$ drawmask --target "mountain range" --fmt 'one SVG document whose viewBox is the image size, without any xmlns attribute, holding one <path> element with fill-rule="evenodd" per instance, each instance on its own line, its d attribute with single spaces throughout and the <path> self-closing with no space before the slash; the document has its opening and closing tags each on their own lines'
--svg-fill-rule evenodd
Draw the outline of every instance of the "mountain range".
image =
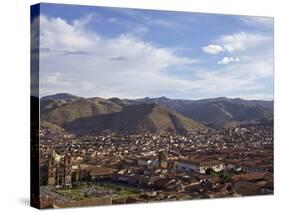
<svg viewBox="0 0 281 212">
<path fill-rule="evenodd" d="M 145 104 L 131 105 L 124 107 L 120 112 L 116 112 L 81 118 L 75 120 L 66 124 L 65 128 L 73 132 L 84 133 L 92 133 L 96 134 L 103 133 L 136 134 L 149 133 L 154 133 L 165 132 L 165 131 L 181 133 L 187 132 L 192 129 L 206 129 L 205 126 L 186 117 L 176 112 L 170 111 L 163 107 L 154 103 Z"/>
<path fill-rule="evenodd" d="M 155 98 L 129 99 L 111 98 L 107 99 L 98 97 L 88 98 L 80 97 L 65 93 L 61 93 L 40 98 L 40 108 L 41 122 L 44 126 L 51 127 L 55 126 L 76 133 L 91 133 L 95 134 L 112 133 L 130 134 L 151 133 L 155 133 L 163 131 L 169 131 L 179 133 L 183 133 L 192 130 L 200 130 L 210 128 L 218 128 L 250 123 L 271 123 L 273 119 L 273 101 L 234 99 L 222 97 L 209 99 L 194 100 L 172 99 L 164 97 Z"/>
</svg>

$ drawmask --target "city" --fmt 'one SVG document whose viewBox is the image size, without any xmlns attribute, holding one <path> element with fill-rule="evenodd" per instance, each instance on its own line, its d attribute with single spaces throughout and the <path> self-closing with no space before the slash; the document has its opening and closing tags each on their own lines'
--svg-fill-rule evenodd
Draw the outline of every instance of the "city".
<svg viewBox="0 0 281 212">
<path fill-rule="evenodd" d="M 205 13 L 77 5 L 51 4 L 34 5 L 31 16 L 31 172 L 31 204 L 37 208 L 55 208 L 169 201 L 252 196 L 274 194 L 274 71 L 274 19 L 270 17 L 256 17 Z"/>
<path fill-rule="evenodd" d="M 255 195 L 273 194 L 273 130 L 271 125 L 249 125 L 249 126 L 218 130 L 210 129 L 203 131 L 191 131 L 185 135 L 173 134 L 165 132 L 159 134 L 94 136 L 90 135 L 78 136 L 65 132 L 58 132 L 47 129 L 40 129 L 40 147 L 41 201 L 42 207 L 63 207 L 128 203 L 175 200 L 197 199 L 223 197 L 231 197 Z"/>
</svg>

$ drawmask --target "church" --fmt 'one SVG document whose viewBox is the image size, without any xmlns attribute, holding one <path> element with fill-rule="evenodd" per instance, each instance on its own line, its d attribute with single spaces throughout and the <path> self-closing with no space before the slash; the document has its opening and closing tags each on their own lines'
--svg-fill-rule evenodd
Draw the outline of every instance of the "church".
<svg viewBox="0 0 281 212">
<path fill-rule="evenodd" d="M 52 185 L 69 184 L 71 183 L 71 171 L 72 167 L 71 160 L 71 156 L 67 154 L 65 155 L 60 155 L 58 154 L 53 150 L 50 156 L 48 163 L 48 168 L 47 166 L 48 174 L 48 185 Z"/>
</svg>

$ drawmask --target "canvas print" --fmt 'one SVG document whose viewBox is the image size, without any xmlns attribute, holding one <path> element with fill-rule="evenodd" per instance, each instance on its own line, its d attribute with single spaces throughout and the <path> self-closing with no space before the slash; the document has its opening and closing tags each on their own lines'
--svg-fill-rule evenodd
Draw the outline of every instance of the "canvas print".
<svg viewBox="0 0 281 212">
<path fill-rule="evenodd" d="M 216 14 L 72 5 L 54 4 L 38 4 L 31 7 L 31 205 L 38 208 L 56 208 L 185 200 L 262 195 L 272 195 L 274 191 L 273 119 L 274 27 L 273 18 Z"/>
</svg>

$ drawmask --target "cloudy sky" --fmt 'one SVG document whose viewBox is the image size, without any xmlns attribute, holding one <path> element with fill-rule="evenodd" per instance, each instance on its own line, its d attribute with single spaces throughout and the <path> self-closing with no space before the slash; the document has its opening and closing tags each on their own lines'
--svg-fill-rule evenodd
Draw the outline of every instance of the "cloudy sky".
<svg viewBox="0 0 281 212">
<path fill-rule="evenodd" d="M 41 4 L 41 15 L 33 20 L 33 25 L 40 20 L 40 96 L 62 92 L 88 97 L 98 96 L 108 98 L 112 97 L 129 98 L 157 97 L 164 96 L 171 98 L 194 99 L 217 97 L 238 97 L 248 99 L 273 99 L 273 18 L 222 15 L 148 10 L 137 10 L 129 9 L 45 4 Z"/>
</svg>

